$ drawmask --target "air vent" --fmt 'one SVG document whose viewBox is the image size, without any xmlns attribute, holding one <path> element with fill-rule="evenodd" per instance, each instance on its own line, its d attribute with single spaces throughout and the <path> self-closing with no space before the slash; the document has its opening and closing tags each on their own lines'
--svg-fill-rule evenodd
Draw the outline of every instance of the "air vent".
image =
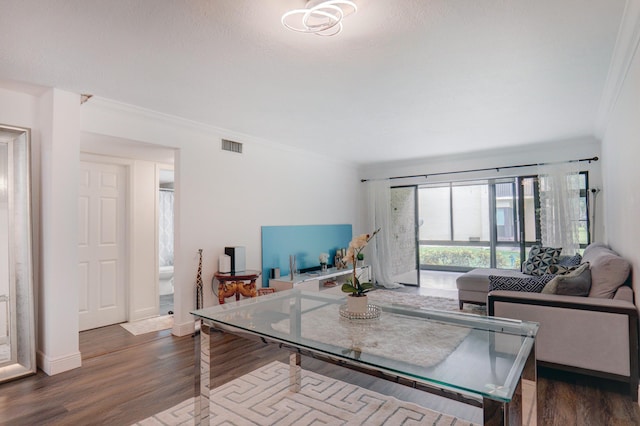
<svg viewBox="0 0 640 426">
<path fill-rule="evenodd" d="M 239 153 L 242 153 L 242 143 L 232 141 L 224 139 L 222 139 L 222 150 Z"/>
</svg>

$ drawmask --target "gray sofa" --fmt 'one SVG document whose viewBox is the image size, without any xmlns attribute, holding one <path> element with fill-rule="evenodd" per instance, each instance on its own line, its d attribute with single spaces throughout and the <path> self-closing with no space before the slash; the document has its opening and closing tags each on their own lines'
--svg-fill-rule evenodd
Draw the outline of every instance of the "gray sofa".
<svg viewBox="0 0 640 426">
<path fill-rule="evenodd" d="M 590 264 L 592 286 L 588 297 L 613 298 L 618 288 L 626 282 L 630 273 L 630 265 L 628 261 L 620 257 L 606 245 L 601 243 L 592 243 L 585 249 L 582 262 Z M 477 268 L 461 275 L 456 281 L 458 293 L 459 306 L 462 310 L 464 302 L 483 305 L 487 303 L 487 297 L 490 290 L 490 276 L 521 278 L 531 278 L 532 276 L 520 271 L 494 268 Z"/>
<path fill-rule="evenodd" d="M 487 294 L 488 315 L 538 322 L 540 327 L 536 340 L 536 354 L 539 365 L 615 380 L 628 384 L 630 393 L 634 400 L 638 401 L 638 310 L 634 303 L 634 294 L 630 284 L 630 263 L 602 244 L 592 244 L 586 248 L 582 260 L 589 263 L 591 283 L 588 297 L 514 291 L 492 291 Z"/>
</svg>

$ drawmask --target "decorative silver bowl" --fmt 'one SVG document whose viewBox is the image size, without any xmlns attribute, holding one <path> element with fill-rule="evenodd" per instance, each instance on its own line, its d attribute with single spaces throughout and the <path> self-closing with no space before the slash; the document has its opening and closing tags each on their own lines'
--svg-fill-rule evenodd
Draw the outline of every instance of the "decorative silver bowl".
<svg viewBox="0 0 640 426">
<path fill-rule="evenodd" d="M 381 310 L 378 306 L 370 304 L 367 305 L 367 310 L 364 312 L 353 312 L 349 311 L 346 304 L 344 304 L 339 307 L 339 312 L 341 317 L 346 319 L 353 320 L 364 320 L 375 319 L 379 318 L 381 314 Z"/>
</svg>

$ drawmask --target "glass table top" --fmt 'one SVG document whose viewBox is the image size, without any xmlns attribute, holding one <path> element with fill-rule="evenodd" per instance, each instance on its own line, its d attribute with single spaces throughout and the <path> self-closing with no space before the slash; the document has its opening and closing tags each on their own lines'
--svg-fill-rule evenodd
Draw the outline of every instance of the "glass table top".
<svg viewBox="0 0 640 426">
<path fill-rule="evenodd" d="M 238 334 L 248 333 L 370 369 L 381 371 L 440 388 L 464 392 L 504 402 L 510 402 L 532 348 L 538 328 L 538 323 L 527 322 L 453 312 L 409 307 L 405 305 L 379 305 L 382 311 L 379 319 L 353 320 L 342 318 L 339 313 L 340 306 L 346 303 L 345 296 L 291 289 L 255 298 L 244 299 L 238 302 L 210 307 L 190 312 L 208 325 Z"/>
</svg>

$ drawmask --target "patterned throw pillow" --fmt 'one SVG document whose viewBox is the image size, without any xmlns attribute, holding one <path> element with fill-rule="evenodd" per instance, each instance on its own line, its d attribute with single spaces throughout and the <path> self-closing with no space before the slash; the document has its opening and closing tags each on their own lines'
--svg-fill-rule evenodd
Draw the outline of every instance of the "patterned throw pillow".
<svg viewBox="0 0 640 426">
<path fill-rule="evenodd" d="M 549 268 L 549 272 L 552 274 L 559 275 L 563 275 L 568 274 L 580 268 L 580 265 L 574 266 L 566 266 L 559 263 L 557 264 L 551 265 Z"/>
<path fill-rule="evenodd" d="M 528 260 L 523 263 L 522 272 L 529 275 L 539 276 L 551 273 L 550 272 L 550 266 L 556 264 L 562 249 L 563 248 L 555 248 L 539 246 L 536 245 L 531 247 Z"/>
<path fill-rule="evenodd" d="M 489 291 L 499 290 L 516 291 L 531 292 L 540 293 L 547 283 L 553 279 L 556 275 L 547 274 L 547 275 L 527 277 L 526 278 L 520 277 L 495 276 L 491 275 L 489 277 Z"/>
<path fill-rule="evenodd" d="M 579 266 L 582 262 L 582 256 L 578 253 L 575 254 L 575 255 L 562 258 L 558 260 L 558 264 L 564 266 Z"/>
</svg>

